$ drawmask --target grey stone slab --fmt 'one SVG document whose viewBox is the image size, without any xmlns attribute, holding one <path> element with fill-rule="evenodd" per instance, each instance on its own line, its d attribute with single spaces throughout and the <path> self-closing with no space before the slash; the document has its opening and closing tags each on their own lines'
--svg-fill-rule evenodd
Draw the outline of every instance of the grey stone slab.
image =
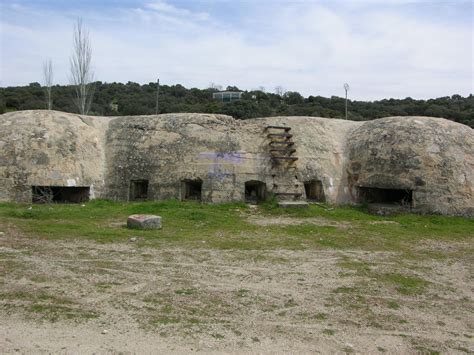
<svg viewBox="0 0 474 355">
<path fill-rule="evenodd" d="M 127 227 L 133 229 L 161 229 L 162 227 L 161 216 L 151 215 L 135 214 L 137 215 L 132 215 L 128 217 L 127 222 Z"/>
<path fill-rule="evenodd" d="M 280 201 L 282 202 L 278 202 L 278 207 L 283 208 L 308 208 L 309 206 L 309 204 L 307 202 L 303 201 Z"/>
</svg>

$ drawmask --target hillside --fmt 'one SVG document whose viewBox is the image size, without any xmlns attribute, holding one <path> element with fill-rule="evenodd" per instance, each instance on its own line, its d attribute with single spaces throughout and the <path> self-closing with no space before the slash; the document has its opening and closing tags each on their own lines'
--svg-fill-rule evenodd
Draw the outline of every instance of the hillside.
<svg viewBox="0 0 474 355">
<path fill-rule="evenodd" d="M 273 116 L 313 116 L 337 118 L 344 118 L 344 98 L 334 96 L 330 98 L 319 96 L 310 96 L 306 98 L 296 92 L 288 92 L 281 96 L 260 91 L 243 91 L 242 100 L 230 103 L 224 103 L 213 100 L 212 94 L 216 89 L 188 89 L 179 84 L 170 86 L 166 85 L 160 86 L 160 113 L 187 112 L 201 112 L 227 114 L 239 119 Z M 424 116 L 441 117 L 474 127 L 474 95 L 466 97 L 455 95 L 428 100 L 402 99 L 387 99 L 373 102 L 349 101 L 349 119 L 359 121 L 391 116 Z M 91 114 L 112 116 L 154 114 L 156 101 L 156 83 L 151 83 L 142 85 L 132 82 L 124 83 L 108 83 L 96 82 Z M 33 109 L 44 109 L 46 105 L 44 90 L 39 83 L 32 83 L 27 86 L 0 88 L 0 113 L 11 111 Z M 74 87 L 55 85 L 53 89 L 53 109 L 68 112 L 77 112 L 73 104 Z M 228 87 L 229 90 L 239 90 L 235 87 Z"/>
</svg>

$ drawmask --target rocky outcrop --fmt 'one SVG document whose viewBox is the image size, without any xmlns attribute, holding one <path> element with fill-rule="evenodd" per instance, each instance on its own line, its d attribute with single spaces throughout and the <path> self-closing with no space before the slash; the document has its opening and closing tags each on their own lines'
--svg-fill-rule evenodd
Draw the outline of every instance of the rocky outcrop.
<svg viewBox="0 0 474 355">
<path fill-rule="evenodd" d="M 32 201 L 35 186 L 90 187 L 90 198 L 98 197 L 117 200 L 148 199 L 199 199 L 205 202 L 221 202 L 244 201 L 251 193 L 253 197 L 287 189 L 301 201 L 316 191 L 314 198 L 337 204 L 364 202 L 364 189 L 383 189 L 381 196 L 397 197 L 397 191 L 409 191 L 410 207 L 423 212 L 465 215 L 473 215 L 473 176 L 474 136 L 472 128 L 446 120 L 424 117 L 396 117 L 360 122 L 312 117 L 273 117 L 240 121 L 224 115 L 200 114 L 169 114 L 154 116 L 108 117 L 90 117 L 52 111 L 24 111 L 0 115 L 0 201 Z M 290 127 L 294 148 L 293 159 L 276 168 L 271 158 L 266 126 Z M 377 190 L 367 192 L 373 195 Z"/>
</svg>

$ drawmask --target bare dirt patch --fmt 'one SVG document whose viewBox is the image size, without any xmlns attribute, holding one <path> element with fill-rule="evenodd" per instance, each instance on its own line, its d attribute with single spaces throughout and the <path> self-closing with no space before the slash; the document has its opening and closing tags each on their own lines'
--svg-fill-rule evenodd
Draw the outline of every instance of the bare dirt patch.
<svg viewBox="0 0 474 355">
<path fill-rule="evenodd" d="M 381 221 L 368 221 L 367 223 L 370 225 L 381 225 L 388 224 L 399 225 L 399 223 L 395 221 L 383 220 Z"/>
<path fill-rule="evenodd" d="M 397 252 L 369 252 L 358 250 L 259 250 L 188 249 L 184 247 L 150 248 L 131 242 L 103 244 L 87 240 L 57 241 L 24 236 L 12 227 L 3 226 L 4 234 L 0 236 L 0 325 L 0 348 L 3 353 L 23 352 L 50 353 L 132 352 L 136 353 L 201 351 L 278 353 L 293 352 L 322 352 L 399 353 L 439 351 L 453 353 L 474 350 L 472 259 L 403 260 Z"/>
<path fill-rule="evenodd" d="M 326 219 L 321 217 L 311 218 L 280 217 L 273 217 L 253 216 L 248 218 L 248 221 L 252 224 L 265 227 L 268 226 L 280 226 L 303 225 L 328 226 L 332 227 L 343 228 L 350 228 L 352 223 L 344 222 L 337 222 Z"/>
</svg>

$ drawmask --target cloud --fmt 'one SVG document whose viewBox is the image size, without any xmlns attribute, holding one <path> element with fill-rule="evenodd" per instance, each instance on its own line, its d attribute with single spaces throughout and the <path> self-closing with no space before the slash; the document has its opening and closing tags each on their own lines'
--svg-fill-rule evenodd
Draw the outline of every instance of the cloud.
<svg viewBox="0 0 474 355">
<path fill-rule="evenodd" d="M 156 2 L 146 3 L 145 8 L 153 10 L 162 13 L 168 14 L 175 17 L 185 18 L 189 18 L 200 21 L 204 21 L 209 20 L 210 17 L 208 13 L 204 12 L 193 12 L 187 9 L 177 7 L 173 5 L 167 3 L 163 1 L 154 1 Z"/>
<path fill-rule="evenodd" d="M 469 17 L 459 19 L 460 10 L 453 5 L 452 17 L 427 3 L 434 15 L 429 16 L 407 1 L 394 1 L 391 6 L 378 6 L 373 2 L 351 2 L 352 6 L 339 6 L 337 2 L 280 2 L 262 3 L 236 2 L 200 3 L 195 6 L 186 2 L 173 3 L 163 1 L 145 2 L 138 6 L 109 7 L 101 12 L 89 8 L 81 9 L 85 24 L 90 28 L 93 50 L 93 58 L 97 79 L 104 81 L 125 81 L 150 82 L 159 77 L 164 84 L 180 83 L 189 87 L 204 87 L 213 82 L 226 86 L 235 85 L 247 89 L 263 86 L 270 90 L 279 84 L 288 90 L 299 91 L 305 95 L 343 95 L 343 82 L 350 82 L 352 98 L 372 100 L 389 97 L 417 97 L 422 98 L 458 94 L 467 95 L 472 92 L 472 37 Z M 56 78 L 63 83 L 67 82 L 68 60 L 71 48 L 72 24 L 78 13 L 28 7 L 20 9 L 8 9 L 2 20 L 3 28 L 1 33 L 4 56 L 2 62 L 2 86 L 22 84 L 41 80 L 41 58 L 52 57 Z"/>
</svg>

